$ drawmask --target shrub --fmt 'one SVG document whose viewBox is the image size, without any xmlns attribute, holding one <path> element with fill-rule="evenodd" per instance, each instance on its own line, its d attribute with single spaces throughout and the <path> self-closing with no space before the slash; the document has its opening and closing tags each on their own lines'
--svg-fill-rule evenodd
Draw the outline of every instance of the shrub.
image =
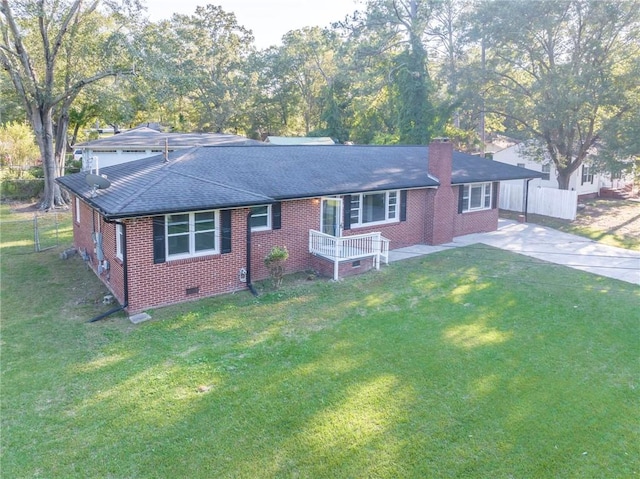
<svg viewBox="0 0 640 479">
<path fill-rule="evenodd" d="M 0 127 L 0 164 L 4 167 L 14 168 L 27 167 L 36 163 L 40 154 L 34 135 L 31 129 L 26 123 L 11 122 Z"/>
<path fill-rule="evenodd" d="M 3 199 L 7 199 L 25 201 L 31 200 L 40 196 L 44 190 L 44 180 L 40 179 L 0 179 L 0 196 Z"/>
<path fill-rule="evenodd" d="M 264 263 L 269 272 L 274 288 L 277 289 L 281 286 L 285 268 L 285 263 L 289 255 L 287 248 L 274 246 L 264 260 Z"/>
</svg>

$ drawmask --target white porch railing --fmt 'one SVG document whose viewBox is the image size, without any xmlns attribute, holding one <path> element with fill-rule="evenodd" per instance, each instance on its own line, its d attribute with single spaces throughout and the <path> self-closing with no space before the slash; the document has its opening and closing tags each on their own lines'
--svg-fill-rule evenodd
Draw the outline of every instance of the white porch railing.
<svg viewBox="0 0 640 479">
<path fill-rule="evenodd" d="M 334 280 L 339 280 L 339 263 L 344 261 L 355 260 L 361 258 L 370 257 L 374 257 L 374 266 L 379 270 L 381 258 L 387 265 L 389 250 L 389 240 L 383 237 L 379 232 L 348 236 L 337 237 L 314 230 L 310 230 L 309 235 L 309 251 L 314 254 L 324 257 L 334 262 Z"/>
</svg>

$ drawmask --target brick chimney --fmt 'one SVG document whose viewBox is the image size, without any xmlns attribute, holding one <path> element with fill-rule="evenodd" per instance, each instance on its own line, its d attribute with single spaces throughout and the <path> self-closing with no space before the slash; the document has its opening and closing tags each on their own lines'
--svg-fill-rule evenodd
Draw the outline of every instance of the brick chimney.
<svg viewBox="0 0 640 479">
<path fill-rule="evenodd" d="M 429 144 L 428 157 L 428 171 L 430 175 L 438 179 L 441 186 L 451 186 L 451 181 L 453 146 L 448 138 L 436 138 Z"/>
<path fill-rule="evenodd" d="M 432 221 L 427 224 L 426 238 L 427 243 L 435 245 L 451 242 L 454 236 L 454 223 L 457 212 L 457 197 L 451 184 L 452 170 L 453 144 L 446 138 L 433 140 L 429 145 L 428 154 L 428 173 L 440 182 L 440 186 L 435 190 L 429 190 L 427 200 L 427 211 Z"/>
</svg>

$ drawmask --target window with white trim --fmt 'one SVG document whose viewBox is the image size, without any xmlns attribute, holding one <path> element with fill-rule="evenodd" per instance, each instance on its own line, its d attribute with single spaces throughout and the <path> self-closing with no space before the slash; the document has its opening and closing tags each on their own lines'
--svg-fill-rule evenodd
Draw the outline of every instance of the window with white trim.
<svg viewBox="0 0 640 479">
<path fill-rule="evenodd" d="M 399 199 L 400 195 L 398 190 L 393 190 L 384 192 L 353 194 L 351 195 L 350 210 L 350 222 L 352 227 L 394 222 L 399 221 Z"/>
<path fill-rule="evenodd" d="M 165 229 L 167 254 L 167 259 L 174 259 L 186 257 L 199 256 L 207 254 L 214 254 L 219 252 L 219 230 L 218 226 L 219 222 L 219 218 L 218 211 L 204 211 L 202 212 L 197 212 L 166 215 Z"/>
<path fill-rule="evenodd" d="M 123 231 L 123 227 L 121 223 L 116 223 L 115 238 L 116 236 L 116 257 L 121 260 L 123 260 L 123 250 L 124 242 Z"/>
<path fill-rule="evenodd" d="M 463 186 L 462 203 L 462 212 L 478 211 L 481 210 L 491 209 L 492 183 L 488 182 L 486 183 L 468 184 Z"/>
<path fill-rule="evenodd" d="M 271 205 L 265 205 L 261 206 L 251 207 L 251 231 L 257 231 L 269 230 L 272 228 L 271 221 Z"/>
</svg>

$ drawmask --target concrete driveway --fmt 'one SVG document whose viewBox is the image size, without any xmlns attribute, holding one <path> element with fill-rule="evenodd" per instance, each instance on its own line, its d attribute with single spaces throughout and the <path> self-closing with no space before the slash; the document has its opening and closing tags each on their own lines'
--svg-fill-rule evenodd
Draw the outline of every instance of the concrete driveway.
<svg viewBox="0 0 640 479">
<path fill-rule="evenodd" d="M 635 284 L 640 285 L 640 252 L 605 245 L 582 237 L 561 232 L 553 229 L 531 224 L 500 219 L 497 232 L 472 234 L 455 238 L 452 243 L 437 246 L 417 245 L 390 251 L 388 261 L 395 261 L 448 249 L 476 244 L 483 244 L 506 250 L 599 275 Z"/>
</svg>

